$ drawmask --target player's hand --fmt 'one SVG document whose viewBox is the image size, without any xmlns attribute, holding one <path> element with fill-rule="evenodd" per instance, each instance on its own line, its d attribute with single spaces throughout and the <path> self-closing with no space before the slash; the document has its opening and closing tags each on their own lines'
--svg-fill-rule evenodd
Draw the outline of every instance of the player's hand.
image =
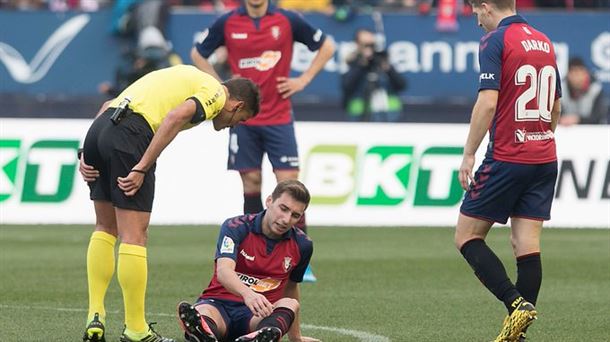
<svg viewBox="0 0 610 342">
<path fill-rule="evenodd" d="M 141 186 L 144 180 L 145 174 L 138 172 L 131 171 L 126 177 L 117 177 L 118 186 L 124 193 L 127 196 L 134 196 L 137 192 Z"/>
<path fill-rule="evenodd" d="M 462 163 L 459 170 L 458 178 L 461 185 L 464 190 L 468 190 L 469 183 L 476 184 L 472 171 L 474 166 L 475 160 L 475 155 L 464 155 L 463 158 Z"/>
<path fill-rule="evenodd" d="M 277 91 L 281 94 L 283 99 L 288 98 L 294 94 L 301 91 L 306 87 L 307 83 L 301 78 L 297 78 L 277 77 Z"/>
<path fill-rule="evenodd" d="M 255 316 L 260 317 L 267 317 L 272 313 L 274 308 L 272 304 L 268 301 L 266 297 L 260 294 L 253 291 L 243 299 L 246 305 L 252 312 Z"/>
<path fill-rule="evenodd" d="M 94 168 L 94 167 L 89 165 L 84 162 L 84 158 L 81 154 L 81 157 L 79 161 L 79 171 L 84 181 L 88 182 L 92 182 L 96 180 L 99 176 L 99 171 Z"/>
</svg>

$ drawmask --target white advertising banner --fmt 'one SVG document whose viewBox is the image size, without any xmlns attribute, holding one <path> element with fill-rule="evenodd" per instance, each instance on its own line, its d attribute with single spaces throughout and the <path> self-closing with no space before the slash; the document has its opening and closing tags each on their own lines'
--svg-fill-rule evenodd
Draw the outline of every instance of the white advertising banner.
<svg viewBox="0 0 610 342">
<path fill-rule="evenodd" d="M 301 179 L 311 191 L 312 199 L 307 218 L 311 225 L 374 226 L 451 226 L 455 224 L 463 193 L 457 180 L 463 145 L 468 131 L 468 125 L 439 124 L 310 123 L 298 121 L 296 128 L 301 164 Z M 46 224 L 63 223 L 94 224 L 93 206 L 88 198 L 88 188 L 78 173 L 76 150 L 80 145 L 92 120 L 26 119 L 0 119 L 0 224 Z M 157 167 L 156 193 L 152 217 L 153 224 L 218 224 L 227 218 L 241 213 L 243 200 L 239 174 L 226 170 L 228 131 L 216 132 L 207 123 L 198 127 L 182 132 L 160 157 Z M 610 126 L 575 126 L 559 128 L 556 133 L 559 158 L 559 174 L 551 220 L 546 226 L 610 228 Z M 267 162 L 264 166 L 263 193 L 266 197 L 272 190 L 276 180 Z M 486 142 L 479 149 L 477 162 L 481 162 Z"/>
</svg>

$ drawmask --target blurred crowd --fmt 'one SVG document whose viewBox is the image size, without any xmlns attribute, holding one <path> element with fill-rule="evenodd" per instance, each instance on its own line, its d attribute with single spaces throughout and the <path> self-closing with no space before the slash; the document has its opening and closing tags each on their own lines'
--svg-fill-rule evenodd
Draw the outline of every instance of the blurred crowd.
<svg viewBox="0 0 610 342">
<path fill-rule="evenodd" d="M 389 10 L 414 10 L 426 15 L 432 9 L 436 8 L 441 0 L 275 0 L 277 4 L 284 8 L 302 11 L 315 11 L 330 14 L 348 12 L 354 9 L 371 8 L 379 8 Z M 134 2 L 130 0 L 0 0 L 0 8 L 5 8 L 21 10 L 28 10 L 47 9 L 55 11 L 77 10 L 88 11 L 93 11 L 125 2 Z M 521 9 L 544 8 L 566 8 L 570 9 L 587 8 L 610 8 L 610 0 L 517 0 L 517 7 Z M 240 6 L 241 0 L 167 0 L 166 3 L 171 6 L 186 6 L 197 7 L 204 11 L 225 11 Z M 455 0 L 462 5 L 467 1 Z"/>
</svg>

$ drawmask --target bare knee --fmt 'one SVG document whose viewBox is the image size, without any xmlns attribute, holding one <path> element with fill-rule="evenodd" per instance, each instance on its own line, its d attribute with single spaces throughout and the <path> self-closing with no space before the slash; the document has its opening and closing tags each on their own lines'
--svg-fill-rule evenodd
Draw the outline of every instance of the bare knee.
<svg viewBox="0 0 610 342">
<path fill-rule="evenodd" d="M 289 309 L 296 313 L 299 309 L 300 308 L 300 304 L 296 299 L 292 298 L 287 298 L 287 297 L 279 300 L 275 303 L 275 307 L 284 307 Z"/>
<path fill-rule="evenodd" d="M 470 217 L 460 214 L 458 220 L 454 237 L 454 243 L 457 249 L 461 250 L 462 246 L 469 241 L 476 239 L 486 240 L 485 239 L 493 223 L 486 221 Z"/>
<path fill-rule="evenodd" d="M 243 193 L 261 193 L 262 177 L 260 171 L 251 171 L 249 172 L 245 172 L 240 174 L 242 180 L 243 188 Z"/>
</svg>

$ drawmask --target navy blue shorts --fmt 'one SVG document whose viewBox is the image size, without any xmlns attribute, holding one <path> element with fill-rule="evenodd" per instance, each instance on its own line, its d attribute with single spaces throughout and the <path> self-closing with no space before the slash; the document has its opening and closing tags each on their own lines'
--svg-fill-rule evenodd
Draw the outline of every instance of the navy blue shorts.
<svg viewBox="0 0 610 342">
<path fill-rule="evenodd" d="M 195 304 L 195 305 L 208 304 L 215 307 L 220 313 L 224 320 L 227 327 L 226 340 L 228 341 L 232 341 L 241 336 L 249 333 L 249 325 L 252 318 L 253 314 L 250 310 L 244 303 L 226 300 L 209 298 L 203 299 L 199 298 Z"/>
<path fill-rule="evenodd" d="M 520 164 L 500 161 L 496 161 L 490 158 L 486 158 L 475 174 L 476 185 L 471 184 L 465 195 L 460 211 L 464 215 L 492 222 L 507 223 L 508 217 L 520 217 L 538 220 L 549 220 L 557 174 L 557 162 L 541 164 Z"/>
<path fill-rule="evenodd" d="M 297 147 L 293 122 L 283 125 L 254 126 L 238 125 L 230 129 L 228 169 L 243 172 L 261 169 L 263 156 L 266 152 L 274 170 L 280 169 L 298 169 L 299 167 Z"/>
</svg>

